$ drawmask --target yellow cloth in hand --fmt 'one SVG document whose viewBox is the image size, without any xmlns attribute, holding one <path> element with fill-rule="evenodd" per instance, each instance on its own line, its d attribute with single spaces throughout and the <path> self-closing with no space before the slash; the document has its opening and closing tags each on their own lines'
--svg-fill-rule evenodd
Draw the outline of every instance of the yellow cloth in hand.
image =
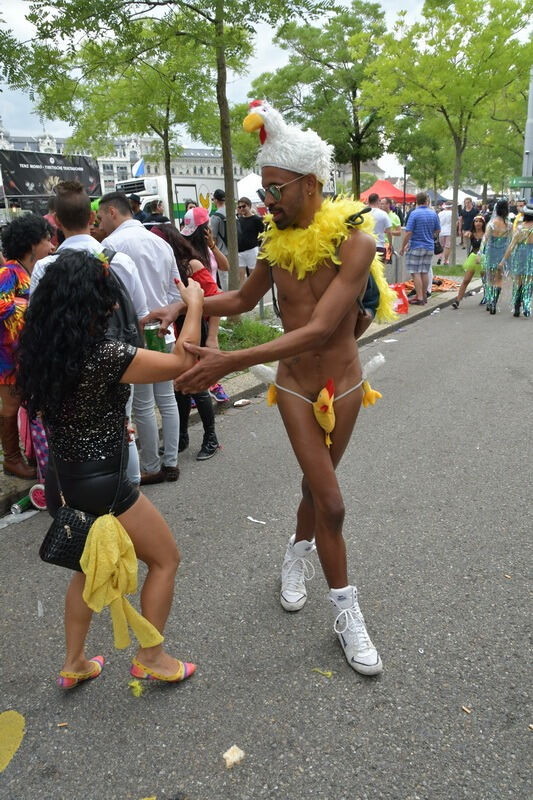
<svg viewBox="0 0 533 800">
<path fill-rule="evenodd" d="M 86 577 L 82 600 L 94 611 L 99 612 L 109 604 L 112 618 L 115 646 L 118 650 L 130 645 L 129 626 L 142 647 L 152 647 L 162 643 L 163 637 L 156 628 L 135 609 L 131 605 L 124 595 L 136 592 L 138 567 L 137 558 L 131 540 L 123 526 L 115 516 L 108 514 L 97 518 L 89 532 L 80 562 L 81 567 Z"/>
<path fill-rule="evenodd" d="M 333 430 L 335 426 L 335 414 L 333 406 L 334 400 L 334 393 L 335 389 L 333 380 L 330 378 L 323 389 L 319 393 L 316 401 L 312 404 L 315 417 L 318 423 L 326 433 L 325 442 L 328 448 L 331 446 L 332 442 L 330 434 Z"/>
</svg>

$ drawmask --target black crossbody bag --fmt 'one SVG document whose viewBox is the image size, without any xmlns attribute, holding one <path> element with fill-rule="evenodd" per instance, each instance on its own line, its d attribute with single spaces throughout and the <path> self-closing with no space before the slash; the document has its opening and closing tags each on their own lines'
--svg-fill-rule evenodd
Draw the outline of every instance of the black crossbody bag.
<svg viewBox="0 0 533 800">
<path fill-rule="evenodd" d="M 50 447 L 50 459 L 56 475 L 57 484 L 62 504 L 59 508 L 53 521 L 45 536 L 39 550 L 39 556 L 44 562 L 81 572 L 80 561 L 89 531 L 98 516 L 70 507 L 66 501 L 60 484 L 58 471 Z M 122 480 L 126 431 L 126 421 L 125 419 L 121 447 L 121 454 L 117 487 L 114 499 L 108 513 L 112 514 L 116 505 Z"/>
</svg>

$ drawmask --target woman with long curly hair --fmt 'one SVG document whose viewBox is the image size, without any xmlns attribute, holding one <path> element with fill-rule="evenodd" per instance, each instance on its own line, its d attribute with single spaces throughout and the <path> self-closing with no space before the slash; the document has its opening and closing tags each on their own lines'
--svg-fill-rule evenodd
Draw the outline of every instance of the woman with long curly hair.
<svg viewBox="0 0 533 800">
<path fill-rule="evenodd" d="M 220 447 L 215 428 L 215 417 L 210 393 L 206 390 L 192 395 L 175 392 L 180 418 L 179 451 L 184 451 L 189 445 L 188 423 L 193 400 L 203 424 L 204 432 L 202 445 L 195 459 L 201 461 L 212 458 Z M 190 278 L 200 283 L 206 297 L 219 293 L 219 289 L 211 274 L 204 265 L 188 239 L 176 231 L 175 227 L 167 225 L 152 228 L 152 233 L 161 236 L 172 247 L 182 282 L 187 286 Z M 201 345 L 218 348 L 218 337 L 219 317 L 211 317 L 203 319 Z M 179 329 L 183 322 L 183 317 L 179 317 L 175 325 Z"/>
<path fill-rule="evenodd" d="M 127 478 L 127 438 L 124 433 L 126 404 L 131 384 L 170 380 L 192 365 L 194 359 L 183 347 L 184 342 L 199 342 L 203 300 L 202 290 L 196 282 L 180 287 L 188 309 L 182 332 L 171 354 L 141 349 L 106 337 L 108 321 L 119 298 L 119 290 L 106 262 L 85 251 L 66 250 L 50 265 L 33 294 L 19 348 L 17 385 L 30 418 L 41 412 L 52 457 L 46 476 L 46 494 L 48 510 L 54 516 L 60 504 L 58 481 L 68 506 L 99 516 L 108 513 L 115 497 L 114 512 L 131 539 L 137 556 L 147 564 L 148 571 L 141 593 L 142 614 L 162 634 L 171 606 L 179 552 L 167 523 L 151 503 Z M 100 674 L 104 657 L 86 658 L 85 641 L 93 613 L 82 598 L 86 575 L 78 571 L 70 581 L 65 603 L 66 657 L 57 684 L 67 689 Z M 138 649 L 130 671 L 137 677 L 151 677 L 170 682 L 182 681 L 194 672 L 194 665 L 181 662 L 159 646 Z"/>
<path fill-rule="evenodd" d="M 25 314 L 28 304 L 31 272 L 36 262 L 50 253 L 53 248 L 51 242 L 52 229 L 48 222 L 35 214 L 22 214 L 5 227 L 1 234 L 2 248 L 6 261 L 0 268 L 0 397 L 2 404 L 0 415 L 0 435 L 4 457 L 4 470 L 6 474 L 28 479 L 36 478 L 36 470 L 24 461 L 20 450 L 17 417 L 20 399 L 15 389 L 15 357 L 20 335 L 24 326 Z"/>
</svg>

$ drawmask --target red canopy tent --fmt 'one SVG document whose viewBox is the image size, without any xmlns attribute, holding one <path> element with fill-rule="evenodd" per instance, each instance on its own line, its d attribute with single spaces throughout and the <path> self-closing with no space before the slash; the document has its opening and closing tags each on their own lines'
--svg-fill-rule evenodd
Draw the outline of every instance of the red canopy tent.
<svg viewBox="0 0 533 800">
<path fill-rule="evenodd" d="M 404 202 L 404 193 L 390 182 L 386 180 L 377 180 L 370 188 L 360 194 L 360 199 L 366 203 L 370 194 L 374 193 L 378 194 L 380 198 L 387 197 L 395 201 Z M 405 195 L 405 202 L 414 202 L 416 199 L 416 195 L 407 193 Z"/>
</svg>

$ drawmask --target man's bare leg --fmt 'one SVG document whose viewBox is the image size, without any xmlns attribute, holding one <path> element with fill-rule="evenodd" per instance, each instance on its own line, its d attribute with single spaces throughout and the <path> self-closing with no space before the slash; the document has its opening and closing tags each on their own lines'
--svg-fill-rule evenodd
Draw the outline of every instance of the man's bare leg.
<svg viewBox="0 0 533 800">
<path fill-rule="evenodd" d="M 418 273 L 411 273 L 412 275 L 414 286 L 416 293 L 417 299 L 420 301 L 424 301 L 425 297 L 423 290 L 422 282 L 421 273 L 417 272 Z"/>
<path fill-rule="evenodd" d="M 348 443 L 356 421 L 362 397 L 361 388 L 335 404 L 336 424 L 332 436 L 333 444 L 329 450 L 324 441 L 325 434 L 316 421 L 311 406 L 300 399 L 282 391 L 278 392 L 278 406 L 294 452 L 304 474 L 302 485 L 302 498 L 297 514 L 296 542 L 315 538 L 320 560 L 329 588 L 339 588 L 347 585 L 346 553 L 342 532 L 344 517 L 344 504 L 335 472 Z"/>
<path fill-rule="evenodd" d="M 348 583 L 345 543 L 342 534 L 344 515 L 344 505 L 335 472 L 350 439 L 362 399 L 362 391 L 358 390 L 335 404 L 336 424 L 332 435 L 333 443 L 329 451 L 324 442 L 324 432 L 318 425 L 309 405 L 291 395 L 278 393 L 278 405 L 295 454 L 304 473 L 302 484 L 302 500 L 298 510 L 296 536 L 290 539 L 282 571 L 282 605 L 289 610 L 299 610 L 305 603 L 306 556 L 312 549 L 311 537 L 314 532 L 319 558 L 330 589 L 329 597 L 335 608 L 337 633 L 349 664 L 360 673 L 371 675 L 382 671 L 381 660 L 370 639 L 357 600 L 357 590 Z M 300 590 L 302 600 L 289 608 L 283 600 L 284 591 L 284 577 L 290 579 L 285 582 L 285 588 Z"/>
</svg>

